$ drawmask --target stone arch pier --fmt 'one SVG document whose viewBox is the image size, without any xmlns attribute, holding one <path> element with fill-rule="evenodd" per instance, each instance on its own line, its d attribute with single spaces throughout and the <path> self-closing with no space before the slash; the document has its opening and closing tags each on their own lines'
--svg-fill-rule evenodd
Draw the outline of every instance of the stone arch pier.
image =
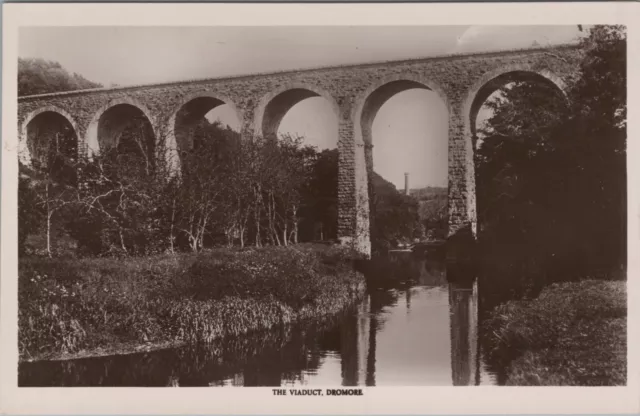
<svg viewBox="0 0 640 416">
<path fill-rule="evenodd" d="M 546 83 L 562 91 L 577 73 L 582 52 L 575 44 L 554 47 L 442 56 L 396 61 L 371 63 L 168 83 L 59 93 L 20 97 L 18 101 L 18 123 L 21 161 L 26 164 L 32 163 L 28 131 L 49 120 L 66 120 L 78 137 L 78 155 L 87 157 L 107 147 L 117 145 L 119 136 L 132 120 L 144 119 L 153 134 L 154 148 L 159 148 L 158 143 L 164 143 L 168 159 L 179 160 L 178 153 L 181 147 L 189 146 L 189 126 L 213 108 L 225 104 L 230 105 L 240 121 L 242 138 L 249 138 L 255 135 L 273 136 L 287 111 L 297 103 L 307 98 L 321 96 L 329 102 L 337 117 L 339 163 L 338 184 L 338 236 L 341 242 L 352 246 L 364 255 L 370 255 L 368 177 L 373 169 L 371 134 L 371 124 L 381 105 L 393 95 L 410 88 L 425 88 L 436 92 L 448 108 L 449 241 L 473 241 L 476 233 L 476 210 L 473 150 L 474 122 L 480 107 L 490 94 L 502 85 L 518 80 Z"/>
</svg>

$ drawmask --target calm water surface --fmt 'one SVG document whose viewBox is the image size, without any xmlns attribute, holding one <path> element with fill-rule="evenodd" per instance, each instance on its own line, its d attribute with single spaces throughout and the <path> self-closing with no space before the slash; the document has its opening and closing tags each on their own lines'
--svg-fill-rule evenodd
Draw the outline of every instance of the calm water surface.
<svg viewBox="0 0 640 416">
<path fill-rule="evenodd" d="M 19 370 L 20 386 L 328 386 L 336 385 L 351 386 L 451 386 L 496 384 L 496 377 L 486 369 L 478 340 L 478 283 L 456 284 L 448 282 L 445 264 L 441 260 L 418 258 L 408 255 L 397 255 L 374 267 L 376 277 L 363 300 L 342 315 L 328 322 L 278 329 L 243 337 L 221 340 L 206 350 L 196 351 L 184 348 L 129 355 L 21 364 Z"/>
</svg>

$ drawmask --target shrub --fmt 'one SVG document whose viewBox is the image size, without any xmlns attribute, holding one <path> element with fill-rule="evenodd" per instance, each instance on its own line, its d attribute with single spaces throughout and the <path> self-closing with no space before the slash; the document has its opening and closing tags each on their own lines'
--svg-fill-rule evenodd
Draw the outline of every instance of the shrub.
<svg viewBox="0 0 640 416">
<path fill-rule="evenodd" d="M 23 358 L 62 354 L 118 344 L 138 344 L 148 342 L 178 342 L 195 343 L 208 342 L 219 337 L 239 334 L 339 312 L 363 290 L 363 279 L 352 271 L 348 254 L 341 249 L 305 246 L 298 248 L 230 249 L 206 251 L 200 254 L 162 255 L 140 258 L 105 258 L 65 259 L 21 258 L 19 273 L 20 337 L 20 353 Z"/>
<path fill-rule="evenodd" d="M 581 384 L 603 384 L 600 362 L 609 360 L 612 374 L 624 373 L 619 367 L 624 365 L 624 360 L 609 357 L 617 350 L 625 350 L 624 330 L 618 331 L 620 320 L 626 320 L 626 291 L 624 282 L 614 282 L 586 280 L 578 282 L 554 284 L 544 289 L 537 298 L 531 300 L 511 301 L 497 307 L 483 324 L 482 337 L 483 348 L 489 362 L 500 368 L 507 368 L 511 373 L 511 384 L 516 379 L 525 384 L 548 383 L 552 380 L 563 380 L 561 384 L 576 384 L 576 377 L 582 377 Z M 548 376 L 531 379 L 530 374 L 552 369 Z M 536 367 L 535 370 L 523 370 L 523 366 Z M 568 372 L 562 373 L 563 366 Z"/>
</svg>

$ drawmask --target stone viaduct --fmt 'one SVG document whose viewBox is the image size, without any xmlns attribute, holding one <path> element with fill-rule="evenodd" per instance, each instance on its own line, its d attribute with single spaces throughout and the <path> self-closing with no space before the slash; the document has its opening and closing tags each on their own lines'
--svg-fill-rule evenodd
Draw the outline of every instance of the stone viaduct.
<svg viewBox="0 0 640 416">
<path fill-rule="evenodd" d="M 63 117 L 76 131 L 80 156 L 89 156 L 100 149 L 115 145 L 122 131 L 136 118 L 144 117 L 149 121 L 156 139 L 163 137 L 171 150 L 177 156 L 179 149 L 189 145 L 188 125 L 218 106 L 226 103 L 235 111 L 241 123 L 243 137 L 275 135 L 283 117 L 292 106 L 309 97 L 324 97 L 331 105 L 337 117 L 339 163 L 338 218 L 338 233 L 342 244 L 351 244 L 362 253 L 370 254 L 368 189 L 367 178 L 373 168 L 371 127 L 376 114 L 384 102 L 397 93 L 414 88 L 426 88 L 438 94 L 448 109 L 449 153 L 448 157 L 449 197 L 449 241 L 474 239 L 476 231 L 475 175 L 473 158 L 476 116 L 484 101 L 499 87 L 515 80 L 549 83 L 563 91 L 577 73 L 582 52 L 575 44 L 554 47 L 442 56 L 408 60 L 235 76 L 222 78 L 58 93 L 22 97 L 18 99 L 19 156 L 22 163 L 30 164 L 35 132 L 54 117 Z"/>
</svg>

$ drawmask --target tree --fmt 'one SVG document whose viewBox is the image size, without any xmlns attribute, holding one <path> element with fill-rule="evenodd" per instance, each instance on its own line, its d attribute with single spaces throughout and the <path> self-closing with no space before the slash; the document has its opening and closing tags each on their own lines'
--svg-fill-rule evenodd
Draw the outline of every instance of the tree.
<svg viewBox="0 0 640 416">
<path fill-rule="evenodd" d="M 421 220 L 424 225 L 427 237 L 431 239 L 442 240 L 446 239 L 448 228 L 448 201 L 446 193 L 443 195 L 438 195 L 430 199 L 419 201 L 419 215 Z"/>
<path fill-rule="evenodd" d="M 101 84 L 89 81 L 82 76 L 76 73 L 71 74 L 57 62 L 44 60 L 39 58 L 19 58 L 18 63 L 18 96 L 22 96 L 67 91 L 95 88 L 102 88 Z"/>
<path fill-rule="evenodd" d="M 133 124 L 122 133 L 115 148 L 105 149 L 90 160 L 84 160 L 79 163 L 78 169 L 81 173 L 73 215 L 69 216 L 67 226 L 72 236 L 78 241 L 80 248 L 92 254 L 128 254 L 146 255 L 162 250 L 168 240 L 165 236 L 167 232 L 166 201 L 171 189 L 169 182 L 170 178 L 161 158 L 157 158 L 157 150 L 149 131 L 139 124 Z"/>
<path fill-rule="evenodd" d="M 313 159 L 309 181 L 302 192 L 301 217 L 301 234 L 303 239 L 310 240 L 328 240 L 337 238 L 337 225 L 338 171 L 338 149 L 320 151 Z"/>
<path fill-rule="evenodd" d="M 481 132 L 476 155 L 478 204 L 481 238 L 488 254 L 498 253 L 502 262 L 532 263 L 548 277 L 567 279 L 594 269 L 608 268 L 622 263 L 625 251 L 626 207 L 625 191 L 626 89 L 626 45 L 624 28 L 612 26 L 595 26 L 581 43 L 585 52 L 576 81 L 568 87 L 568 102 L 550 86 L 518 82 L 504 86 L 488 104 L 493 113 Z"/>
<path fill-rule="evenodd" d="M 230 146 L 223 130 L 217 125 L 209 127 L 208 122 L 204 121 L 196 127 L 194 137 L 194 148 L 183 156 L 182 162 L 184 167 L 178 193 L 179 207 L 179 228 L 187 237 L 190 249 L 194 252 L 200 251 L 204 246 L 205 237 L 215 225 L 217 217 L 222 215 L 224 208 L 224 191 L 227 186 L 224 163 Z"/>
<path fill-rule="evenodd" d="M 46 254 L 52 256 L 52 228 L 55 216 L 72 202 L 76 187 L 77 139 L 72 127 L 59 119 L 52 119 L 50 123 L 42 126 L 36 131 L 32 146 L 33 159 L 31 168 L 21 165 L 22 184 L 20 202 L 25 204 L 34 203 L 34 207 L 20 207 L 25 222 L 22 230 L 23 234 L 22 238 L 26 239 L 28 231 L 35 231 L 26 224 L 34 224 L 38 211 L 44 220 L 46 241 Z"/>
<path fill-rule="evenodd" d="M 237 239 L 241 248 L 243 248 L 247 240 L 247 232 L 248 222 L 251 212 L 251 193 L 248 184 L 248 178 L 251 177 L 249 169 L 251 165 L 250 161 L 244 156 L 248 153 L 247 148 L 252 147 L 255 143 L 248 141 L 242 141 L 237 133 L 233 144 L 232 151 L 228 153 L 227 162 L 225 194 L 226 208 L 223 212 L 223 229 L 227 242 L 227 246 L 232 246 Z"/>
<path fill-rule="evenodd" d="M 19 190 L 19 202 L 20 246 L 23 251 L 28 234 L 37 234 L 36 224 L 45 226 L 46 244 L 47 255 L 52 256 L 52 229 L 61 212 L 71 206 L 76 195 L 77 139 L 71 126 L 57 118 L 49 117 L 48 121 L 37 126 L 31 132 L 30 151 L 33 156 L 32 167 L 20 166 L 21 175 Z M 19 58 L 18 65 L 18 96 L 100 87 L 101 85 L 89 81 L 77 74 L 69 74 L 59 63 L 40 59 L 27 59 Z"/>
<path fill-rule="evenodd" d="M 26 168 L 20 164 L 20 169 L 18 189 L 18 245 L 19 253 L 22 254 L 26 252 L 26 242 L 29 235 L 36 234 L 42 225 L 43 215 L 41 208 L 37 204 L 38 200 L 38 196 L 37 192 L 34 188 L 34 183 L 30 178 L 28 174 L 24 173 Z"/>
<path fill-rule="evenodd" d="M 277 166 L 267 191 L 272 202 L 269 211 L 275 221 L 271 221 L 271 226 L 274 230 L 274 240 L 280 245 L 288 245 L 290 241 L 297 244 L 300 218 L 300 211 L 304 190 L 310 182 L 316 155 L 315 148 L 304 146 L 302 138 L 285 135 L 270 147 L 275 154 L 272 160 Z M 278 234 L 282 235 L 279 239 Z"/>
<path fill-rule="evenodd" d="M 448 226 L 448 189 L 445 187 L 439 187 L 429 186 L 424 188 L 411 190 L 411 195 L 419 201 L 419 217 L 425 229 L 425 234 L 427 238 L 432 239 L 442 240 L 447 238 Z"/>
<path fill-rule="evenodd" d="M 571 164 L 574 181 L 572 198 L 580 205 L 585 228 L 591 231 L 589 236 L 594 242 L 589 253 L 591 260 L 604 265 L 613 262 L 623 265 L 626 261 L 626 115 L 627 111 L 626 30 L 625 26 L 597 26 L 592 27 L 588 37 L 581 41 L 586 53 L 581 65 L 581 76 L 571 92 L 573 107 L 573 118 L 566 135 L 576 131 L 580 139 L 579 154 L 575 155 Z"/>
<path fill-rule="evenodd" d="M 399 242 L 405 240 L 412 240 L 415 238 L 420 238 L 423 230 L 418 211 L 419 207 L 418 200 L 412 196 L 405 195 L 399 192 L 394 185 L 388 182 L 374 171 L 371 180 L 371 185 L 375 191 L 375 195 L 372 201 L 373 208 L 372 215 L 375 216 L 371 233 L 372 244 L 376 247 L 382 245 L 394 245 Z"/>
</svg>

